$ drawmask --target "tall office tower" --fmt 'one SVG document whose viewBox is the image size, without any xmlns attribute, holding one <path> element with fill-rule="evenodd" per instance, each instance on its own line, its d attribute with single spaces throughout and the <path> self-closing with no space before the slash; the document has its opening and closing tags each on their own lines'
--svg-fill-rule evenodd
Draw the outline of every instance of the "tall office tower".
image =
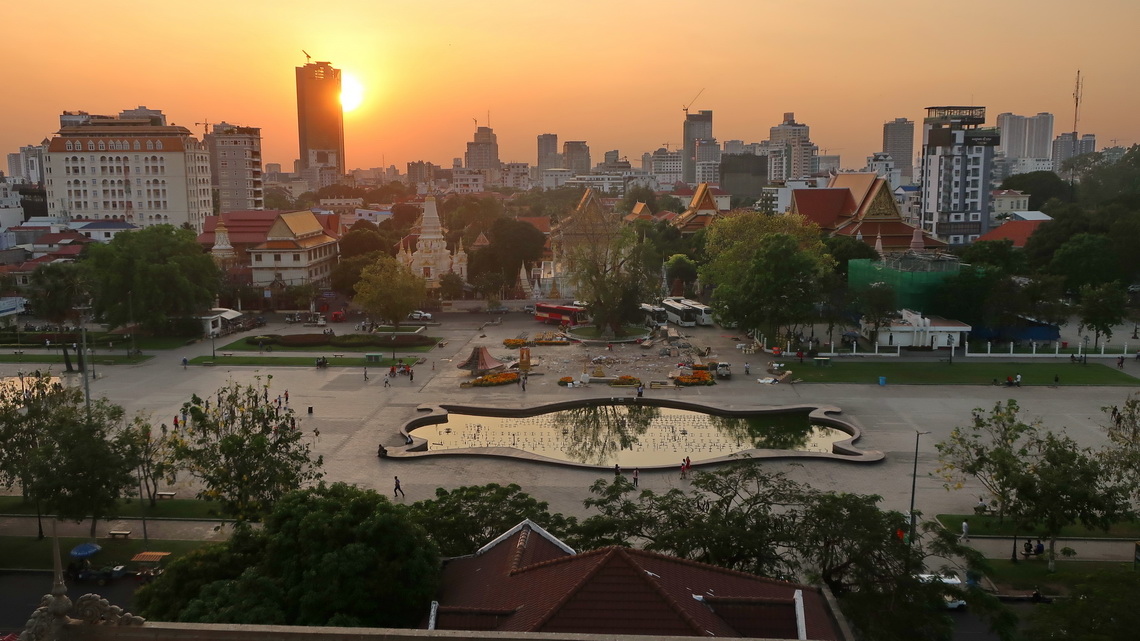
<svg viewBox="0 0 1140 641">
<path fill-rule="evenodd" d="M 1096 138 L 1095 134 L 1083 134 L 1080 138 L 1077 151 L 1078 155 L 1093 153 L 1096 151 Z"/>
<path fill-rule="evenodd" d="M 641 157 L 641 172 L 648 174 L 652 173 L 653 165 L 653 155 L 649 152 L 644 152 Z"/>
<path fill-rule="evenodd" d="M 314 62 L 296 68 L 296 76 L 300 171 L 310 174 L 305 177 L 322 186 L 330 180 L 325 174 L 335 175 L 333 183 L 345 174 L 343 122 L 343 111 L 340 98 L 341 90 L 341 70 L 334 68 L 327 62 Z M 317 180 L 313 181 L 314 173 Z"/>
<path fill-rule="evenodd" d="M 713 139 L 699 139 L 695 141 L 695 156 L 697 163 L 706 162 L 719 162 L 721 159 L 722 151 L 720 145 L 714 137 Z"/>
<path fill-rule="evenodd" d="M 683 129 L 682 180 L 687 183 L 695 182 L 697 140 L 713 140 L 713 112 L 709 110 L 702 110 L 695 114 L 686 113 Z"/>
<path fill-rule="evenodd" d="M 1054 124 L 1054 115 L 1046 112 L 1040 112 L 1035 116 L 1026 118 L 1025 158 L 1051 158 L 1051 146 L 1053 138 Z"/>
<path fill-rule="evenodd" d="M 570 170 L 572 175 L 582 175 L 589 174 L 592 167 L 589 148 L 585 141 L 566 141 L 563 145 L 563 156 L 564 168 Z"/>
<path fill-rule="evenodd" d="M 1078 136 L 1077 132 L 1064 132 L 1057 136 L 1052 145 L 1052 167 L 1054 172 L 1060 173 L 1065 162 L 1079 153 L 1078 149 L 1079 145 Z"/>
<path fill-rule="evenodd" d="M 260 128 L 231 125 L 223 122 L 213 125 L 211 133 L 204 135 L 204 141 L 210 154 L 212 186 L 218 192 L 220 213 L 264 209 L 264 184 L 262 171 L 261 140 Z"/>
<path fill-rule="evenodd" d="M 1050 158 L 1050 148 L 1053 135 L 1053 115 L 1043 112 L 1029 117 L 1006 113 L 1000 114 L 997 119 L 997 125 L 1001 135 L 1001 143 L 997 150 L 1010 160 L 1025 158 Z"/>
<path fill-rule="evenodd" d="M 18 152 L 8 154 L 8 169 L 10 177 L 19 178 L 32 183 L 40 183 L 43 179 L 43 170 L 44 152 L 48 142 L 46 138 L 41 144 L 21 146 Z"/>
<path fill-rule="evenodd" d="M 205 216 L 212 214 L 210 157 L 207 148 L 184 127 L 159 125 L 154 117 L 132 118 L 87 115 L 85 119 L 66 121 L 81 123 L 62 127 L 48 144 L 44 155 L 45 181 L 49 214 L 60 217 L 123 220 L 142 227 L 161 224 L 188 225 L 201 234 Z"/>
<path fill-rule="evenodd" d="M 414 187 L 420 184 L 431 184 L 434 180 L 435 171 L 438 167 L 427 161 L 407 162 L 407 174 L 408 184 Z"/>
<path fill-rule="evenodd" d="M 908 183 L 913 180 L 914 149 L 914 121 L 904 118 L 898 118 L 883 124 L 883 152 L 890 155 L 895 167 L 899 171 L 901 178 Z"/>
<path fill-rule="evenodd" d="M 542 170 L 561 167 L 560 158 L 558 152 L 558 145 L 557 134 L 545 133 L 547 134 L 540 134 L 537 138 L 537 165 L 539 170 Z"/>
<path fill-rule="evenodd" d="M 807 125 L 795 122 L 793 112 L 784 112 L 784 119 L 781 124 L 771 127 L 768 143 L 769 165 L 769 181 L 782 182 L 808 177 L 817 168 L 815 157 L 818 153 L 818 147 L 810 142 L 810 129 Z"/>
<path fill-rule="evenodd" d="M 985 121 L 985 108 L 974 106 L 927 107 L 927 116 L 924 120 L 920 180 L 922 227 L 952 244 L 970 243 L 990 228 L 989 214 L 995 150 L 1000 140 L 998 129 L 980 127 Z"/>
<path fill-rule="evenodd" d="M 467 143 L 467 149 L 464 159 L 464 168 L 480 170 L 498 170 L 501 165 L 498 152 L 497 137 L 490 127 L 477 127 L 473 141 Z"/>
</svg>

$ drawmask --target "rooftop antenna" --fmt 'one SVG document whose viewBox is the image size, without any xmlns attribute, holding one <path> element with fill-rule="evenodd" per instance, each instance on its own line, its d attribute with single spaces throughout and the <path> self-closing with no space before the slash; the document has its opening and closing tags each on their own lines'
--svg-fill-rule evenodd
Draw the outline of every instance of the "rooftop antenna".
<svg viewBox="0 0 1140 641">
<path fill-rule="evenodd" d="M 310 63 L 311 57 L 305 50 L 302 50 L 302 53 L 305 55 L 306 59 L 306 64 Z"/>
<path fill-rule="evenodd" d="M 473 121 L 476 127 L 478 128 L 477 120 L 478 119 L 473 117 Z"/>
<path fill-rule="evenodd" d="M 487 126 L 489 129 L 491 125 L 490 116 L 490 112 L 488 108 L 487 115 Z"/>
<path fill-rule="evenodd" d="M 691 106 L 703 92 L 705 88 L 702 88 L 694 98 L 686 105 L 683 108 L 684 113 L 688 116 L 689 109 Z"/>
</svg>

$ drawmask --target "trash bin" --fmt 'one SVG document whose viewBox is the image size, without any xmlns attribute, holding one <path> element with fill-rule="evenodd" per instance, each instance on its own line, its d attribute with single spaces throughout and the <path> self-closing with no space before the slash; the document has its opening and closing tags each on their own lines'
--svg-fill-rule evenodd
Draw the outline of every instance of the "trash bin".
<svg viewBox="0 0 1140 641">
<path fill-rule="evenodd" d="M 882 386 L 886 386 L 887 382 L 887 377 L 883 376 L 879 376 L 879 385 Z"/>
<path fill-rule="evenodd" d="M 1062 349 L 1067 349 L 1068 347 L 1068 342 L 1066 341 L 1062 341 L 1061 344 Z"/>
<path fill-rule="evenodd" d="M 313 408 L 312 406 L 308 406 L 307 411 L 308 409 L 308 414 L 313 414 Z"/>
</svg>

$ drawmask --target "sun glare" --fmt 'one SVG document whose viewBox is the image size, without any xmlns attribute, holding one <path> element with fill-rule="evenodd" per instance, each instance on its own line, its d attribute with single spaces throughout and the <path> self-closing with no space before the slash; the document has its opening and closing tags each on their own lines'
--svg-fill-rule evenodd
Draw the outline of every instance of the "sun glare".
<svg viewBox="0 0 1140 641">
<path fill-rule="evenodd" d="M 341 79 L 342 88 L 341 95 L 342 109 L 346 112 L 352 111 L 362 104 L 364 96 L 364 90 L 362 85 L 354 76 L 344 73 Z"/>
</svg>

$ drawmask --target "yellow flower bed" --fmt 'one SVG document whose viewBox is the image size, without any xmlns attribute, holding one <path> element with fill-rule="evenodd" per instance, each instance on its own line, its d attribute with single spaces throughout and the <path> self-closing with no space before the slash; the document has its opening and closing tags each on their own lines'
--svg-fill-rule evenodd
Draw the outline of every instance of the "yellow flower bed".
<svg viewBox="0 0 1140 641">
<path fill-rule="evenodd" d="M 515 349 L 523 347 L 527 345 L 527 341 L 523 339 L 519 339 L 505 339 L 503 342 L 504 347 L 512 349 Z"/>
<path fill-rule="evenodd" d="M 500 386 L 515 383 L 520 376 L 514 372 L 501 372 L 481 376 L 471 381 L 471 385 L 478 387 Z"/>
<path fill-rule="evenodd" d="M 612 386 L 637 386 L 642 385 L 642 381 L 638 378 L 630 375 L 622 375 L 613 380 L 610 384 Z"/>
<path fill-rule="evenodd" d="M 566 386 L 573 382 L 573 378 L 569 376 L 563 376 L 558 381 L 558 385 L 562 386 Z"/>
<path fill-rule="evenodd" d="M 711 374 L 707 371 L 701 370 L 696 370 L 690 375 L 685 375 L 677 377 L 675 381 L 677 385 L 684 386 L 711 385 L 715 384 L 715 380 Z"/>
</svg>

